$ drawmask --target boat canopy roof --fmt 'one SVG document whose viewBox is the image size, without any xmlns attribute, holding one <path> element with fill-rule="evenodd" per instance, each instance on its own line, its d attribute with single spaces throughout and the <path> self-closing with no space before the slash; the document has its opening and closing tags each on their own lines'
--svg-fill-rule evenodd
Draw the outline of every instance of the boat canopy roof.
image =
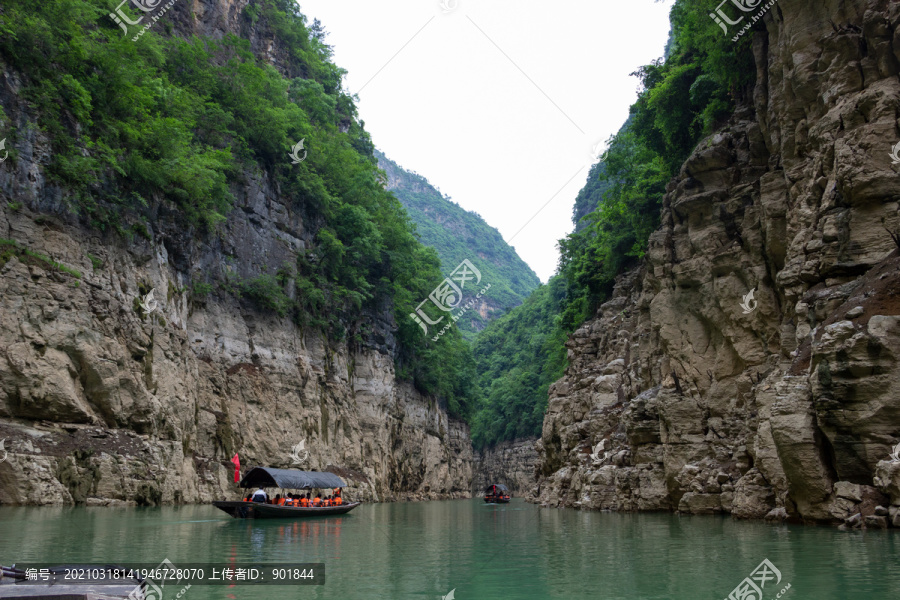
<svg viewBox="0 0 900 600">
<path fill-rule="evenodd" d="M 242 479 L 239 484 L 241 488 L 264 487 L 273 487 L 290 489 L 341 488 L 346 486 L 345 482 L 335 474 L 327 472 L 307 471 L 258 467 L 253 467 Z"/>
<path fill-rule="evenodd" d="M 486 488 L 484 493 L 487 495 L 496 493 L 500 492 L 508 494 L 510 490 L 503 484 L 492 484 Z"/>
</svg>

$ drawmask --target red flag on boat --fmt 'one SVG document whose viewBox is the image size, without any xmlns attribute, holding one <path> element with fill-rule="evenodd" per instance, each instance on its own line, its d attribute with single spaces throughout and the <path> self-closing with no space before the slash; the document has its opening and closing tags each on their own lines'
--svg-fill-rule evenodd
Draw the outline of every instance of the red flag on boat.
<svg viewBox="0 0 900 600">
<path fill-rule="evenodd" d="M 240 463 L 239 458 L 237 452 L 231 460 L 235 467 L 234 482 L 238 483 L 240 479 Z"/>
</svg>

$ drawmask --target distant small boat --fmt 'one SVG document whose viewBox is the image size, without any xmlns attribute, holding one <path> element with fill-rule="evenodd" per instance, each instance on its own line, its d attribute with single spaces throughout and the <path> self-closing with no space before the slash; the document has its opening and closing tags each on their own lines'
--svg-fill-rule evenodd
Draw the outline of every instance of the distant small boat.
<svg viewBox="0 0 900 600">
<path fill-rule="evenodd" d="M 248 472 L 239 483 L 240 488 L 279 488 L 288 490 L 319 489 L 331 489 L 347 487 L 344 481 L 332 473 L 256 467 Z M 235 518 L 302 518 L 320 516 L 339 515 L 347 513 L 361 504 L 359 501 L 336 506 L 308 507 L 282 506 L 268 503 L 238 500 L 236 501 L 213 501 L 212 505 Z"/>
<path fill-rule="evenodd" d="M 484 492 L 484 501 L 487 503 L 509 503 L 510 501 L 511 495 L 508 488 L 502 484 L 494 484 L 487 487 Z"/>
</svg>

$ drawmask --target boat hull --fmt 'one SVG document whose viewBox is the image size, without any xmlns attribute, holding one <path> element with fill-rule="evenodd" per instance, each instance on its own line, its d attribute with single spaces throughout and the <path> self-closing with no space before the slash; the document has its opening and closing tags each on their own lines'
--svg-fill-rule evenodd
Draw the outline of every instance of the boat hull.
<svg viewBox="0 0 900 600">
<path fill-rule="evenodd" d="M 511 498 L 484 497 L 485 503 L 492 504 L 509 503 Z"/>
<path fill-rule="evenodd" d="M 242 501 L 214 501 L 212 505 L 235 518 L 290 519 L 296 519 L 312 517 L 340 515 L 345 514 L 360 505 L 359 501 L 339 506 L 327 507 L 289 507 Z"/>
</svg>

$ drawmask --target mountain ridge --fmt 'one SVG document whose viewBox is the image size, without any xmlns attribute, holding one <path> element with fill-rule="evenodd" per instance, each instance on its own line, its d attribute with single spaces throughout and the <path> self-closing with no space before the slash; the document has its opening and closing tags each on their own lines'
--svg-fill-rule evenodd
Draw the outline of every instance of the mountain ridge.
<svg viewBox="0 0 900 600">
<path fill-rule="evenodd" d="M 471 339 L 489 322 L 522 303 L 540 284 L 538 276 L 504 240 L 498 229 L 490 225 L 477 213 L 465 209 L 442 194 L 425 177 L 402 168 L 376 148 L 375 153 L 380 168 L 387 174 L 387 189 L 395 194 L 415 224 L 422 244 L 435 248 L 441 260 L 443 273 L 448 274 L 464 260 L 469 259 L 481 271 L 483 284 L 491 284 L 491 290 L 476 305 L 470 316 L 457 321 L 457 326 L 466 338 Z"/>
</svg>

